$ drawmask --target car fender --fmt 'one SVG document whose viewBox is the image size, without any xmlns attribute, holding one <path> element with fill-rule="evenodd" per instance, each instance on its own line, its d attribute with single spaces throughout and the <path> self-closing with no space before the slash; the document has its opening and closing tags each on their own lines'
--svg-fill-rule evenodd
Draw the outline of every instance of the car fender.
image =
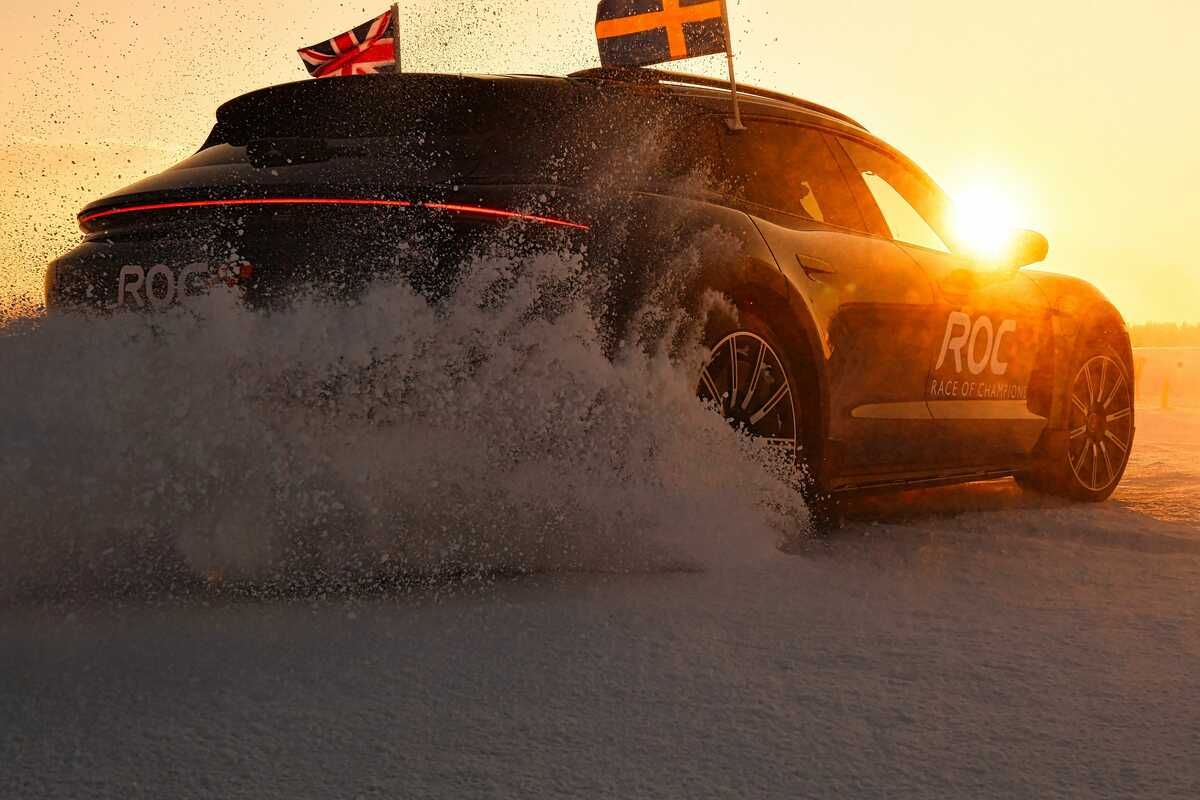
<svg viewBox="0 0 1200 800">
<path fill-rule="evenodd" d="M 1060 433 L 1065 429 L 1072 367 L 1082 355 L 1083 349 L 1098 336 L 1106 336 L 1117 349 L 1128 365 L 1132 365 L 1132 350 L 1126 322 L 1112 302 L 1108 300 L 1100 290 L 1086 281 L 1075 277 L 1039 271 L 1026 271 L 1026 275 L 1032 279 L 1046 295 L 1051 316 L 1053 344 L 1049 351 L 1052 360 L 1053 388 L 1049 432 Z"/>
<path fill-rule="evenodd" d="M 817 447 L 827 429 L 827 380 L 820 367 L 824 362 L 821 335 L 808 301 L 781 269 L 754 220 L 744 212 L 706 199 L 638 193 L 627 218 L 620 223 L 629 227 L 621 232 L 643 251 L 642 259 L 647 258 L 646 251 L 672 253 L 694 247 L 693 257 L 700 260 L 702 271 L 694 286 L 696 290 L 710 289 L 727 296 L 737 308 L 754 308 L 767 319 L 787 319 L 786 329 L 777 332 L 787 338 L 811 373 L 804 377 L 814 390 L 810 412 L 820 423 L 812 444 Z M 625 257 L 629 260 L 632 249 L 627 249 Z M 693 296 L 689 302 L 695 303 L 699 297 Z M 640 256 L 631 256 L 635 264 Z"/>
</svg>

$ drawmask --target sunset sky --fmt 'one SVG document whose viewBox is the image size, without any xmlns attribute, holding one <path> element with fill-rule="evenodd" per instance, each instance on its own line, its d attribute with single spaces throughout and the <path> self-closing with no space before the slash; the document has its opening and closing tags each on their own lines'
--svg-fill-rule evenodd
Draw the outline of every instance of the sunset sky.
<svg viewBox="0 0 1200 800">
<path fill-rule="evenodd" d="M 953 195 L 969 201 L 997 197 L 1016 223 L 1043 231 L 1051 241 L 1050 269 L 1082 276 L 1103 288 L 1132 321 L 1200 321 L 1200 265 L 1195 230 L 1200 224 L 1200 47 L 1200 5 L 1190 0 L 1147 0 L 1137 5 L 1077 0 L 1012 0 L 1001 5 L 956 0 L 804 2 L 800 0 L 730 0 L 740 78 L 786 91 L 844 110 L 922 164 Z M 249 90 L 306 76 L 294 50 L 381 14 L 388 2 L 221 0 L 95 0 L 91 3 L 9 0 L 0 9 L 6 72 L 0 95 L 6 113 L 0 129 L 0 295 L 35 292 L 45 263 L 77 238 L 72 216 L 81 204 L 172 162 L 197 147 L 207 133 L 218 103 Z M 592 34 L 594 0 L 559 1 L 409 0 L 401 4 L 406 68 L 412 71 L 564 73 L 599 63 Z M 680 64 L 686 70 L 722 75 L 724 60 L 714 56 Z"/>
</svg>

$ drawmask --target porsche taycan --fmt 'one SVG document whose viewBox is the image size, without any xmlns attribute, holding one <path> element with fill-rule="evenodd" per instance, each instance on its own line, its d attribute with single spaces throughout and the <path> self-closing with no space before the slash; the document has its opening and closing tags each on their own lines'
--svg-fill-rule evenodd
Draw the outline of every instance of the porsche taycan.
<svg viewBox="0 0 1200 800">
<path fill-rule="evenodd" d="M 183 302 L 218 280 L 237 286 L 251 306 L 279 304 L 299 284 L 350 294 L 380 275 L 398 270 L 433 299 L 451 290 L 453 262 L 502 228 L 528 248 L 567 246 L 612 274 L 611 325 L 618 329 L 652 283 L 648 264 L 662 262 L 702 232 L 720 230 L 726 246 L 710 250 L 697 281 L 728 300 L 735 312 L 716 317 L 705 327 L 707 362 L 697 369 L 696 392 L 733 424 L 793 455 L 814 498 L 859 491 L 1014 477 L 1024 486 L 1082 501 L 1105 500 L 1122 478 L 1134 439 L 1132 356 L 1126 326 L 1114 305 L 1084 280 L 1031 268 L 1047 256 L 1048 242 L 1036 232 L 1015 232 L 1001 254 L 981 255 L 956 238 L 949 199 L 921 168 L 853 119 L 835 110 L 770 90 L 741 87 L 742 126 L 729 124 L 729 85 L 708 78 L 643 69 L 583 71 L 566 77 L 429 75 L 370 76 L 301 82 L 259 90 L 223 105 L 200 151 L 168 170 L 93 202 L 79 214 L 83 242 L 50 266 L 45 283 L 48 308 L 155 309 Z"/>
</svg>

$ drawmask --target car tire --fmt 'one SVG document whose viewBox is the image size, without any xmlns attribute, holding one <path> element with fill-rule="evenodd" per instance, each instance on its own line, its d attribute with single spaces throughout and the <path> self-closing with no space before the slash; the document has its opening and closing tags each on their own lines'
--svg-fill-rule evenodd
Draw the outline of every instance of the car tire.
<svg viewBox="0 0 1200 800">
<path fill-rule="evenodd" d="M 808 507 L 814 532 L 822 535 L 840 525 L 839 506 L 834 497 L 820 490 L 815 479 L 813 459 L 817 441 L 815 425 L 820 416 L 811 378 L 812 370 L 798 351 L 799 347 L 754 312 L 739 310 L 736 316 L 714 310 L 706 327 L 704 340 L 709 353 L 697 382 L 697 393 L 701 400 L 715 404 L 724 418 L 734 427 L 753 436 L 775 440 L 795 463 L 801 492 Z"/>
<path fill-rule="evenodd" d="M 1101 339 L 1089 342 L 1072 364 L 1066 388 L 1066 433 L 1048 447 L 1030 471 L 1016 476 L 1018 484 L 1025 488 L 1082 502 L 1102 502 L 1110 497 L 1124 475 L 1134 440 L 1135 425 L 1132 371 L 1125 357 L 1108 341 Z"/>
</svg>

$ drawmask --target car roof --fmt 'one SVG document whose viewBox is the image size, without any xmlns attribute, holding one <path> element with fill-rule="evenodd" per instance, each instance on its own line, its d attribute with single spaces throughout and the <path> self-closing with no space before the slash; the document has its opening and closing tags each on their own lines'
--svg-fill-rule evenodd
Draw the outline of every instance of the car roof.
<svg viewBox="0 0 1200 800">
<path fill-rule="evenodd" d="M 579 71 L 568 75 L 569 79 L 655 87 L 677 96 L 686 97 L 715 108 L 729 109 L 731 84 L 727 81 L 686 73 L 644 68 L 602 68 Z M 807 117 L 822 123 L 833 123 L 838 127 L 848 127 L 859 133 L 869 133 L 864 125 L 847 115 L 826 106 L 781 92 L 751 85 L 738 83 L 739 101 L 744 109 L 770 116 Z"/>
<path fill-rule="evenodd" d="M 448 74 L 404 73 L 400 76 L 382 75 L 367 75 L 336 79 L 339 83 L 353 81 L 358 89 L 371 84 L 377 87 L 385 80 L 396 77 L 421 80 L 436 79 L 473 79 L 490 82 L 525 81 L 564 85 L 583 83 L 602 86 L 610 90 L 648 91 L 685 99 L 708 111 L 719 113 L 728 111 L 730 103 L 730 84 L 723 80 L 684 73 L 644 68 L 630 69 L 613 69 L 599 68 L 579 71 L 564 77 L 535 74 Z M 861 135 L 869 133 L 865 126 L 847 115 L 828 107 L 780 92 L 750 85 L 738 84 L 739 100 L 744 111 L 751 114 L 797 120 L 843 129 Z M 250 102 L 269 102 L 272 98 L 299 90 L 315 89 L 314 83 L 324 84 L 319 88 L 330 88 L 326 82 L 306 80 L 258 89 L 227 102 L 218 109 L 218 116 L 227 109 Z"/>
<path fill-rule="evenodd" d="M 507 83 L 565 88 L 574 86 L 604 93 L 625 92 L 636 95 L 655 95 L 680 101 L 706 114 L 725 117 L 730 115 L 730 84 L 726 81 L 703 76 L 647 68 L 619 69 L 593 68 L 561 76 L 534 74 L 478 74 L 416 73 L 366 75 L 320 80 L 305 80 L 261 88 L 228 101 L 217 110 L 218 121 L 238 111 L 259 115 L 276 103 L 296 97 L 328 97 L 330 92 L 370 97 L 396 78 L 427 85 L 458 82 L 500 85 Z M 748 117 L 771 118 L 824 128 L 864 140 L 908 162 L 906 157 L 886 142 L 873 135 L 858 121 L 834 109 L 780 92 L 740 83 L 738 89 L 742 113 Z"/>
</svg>

